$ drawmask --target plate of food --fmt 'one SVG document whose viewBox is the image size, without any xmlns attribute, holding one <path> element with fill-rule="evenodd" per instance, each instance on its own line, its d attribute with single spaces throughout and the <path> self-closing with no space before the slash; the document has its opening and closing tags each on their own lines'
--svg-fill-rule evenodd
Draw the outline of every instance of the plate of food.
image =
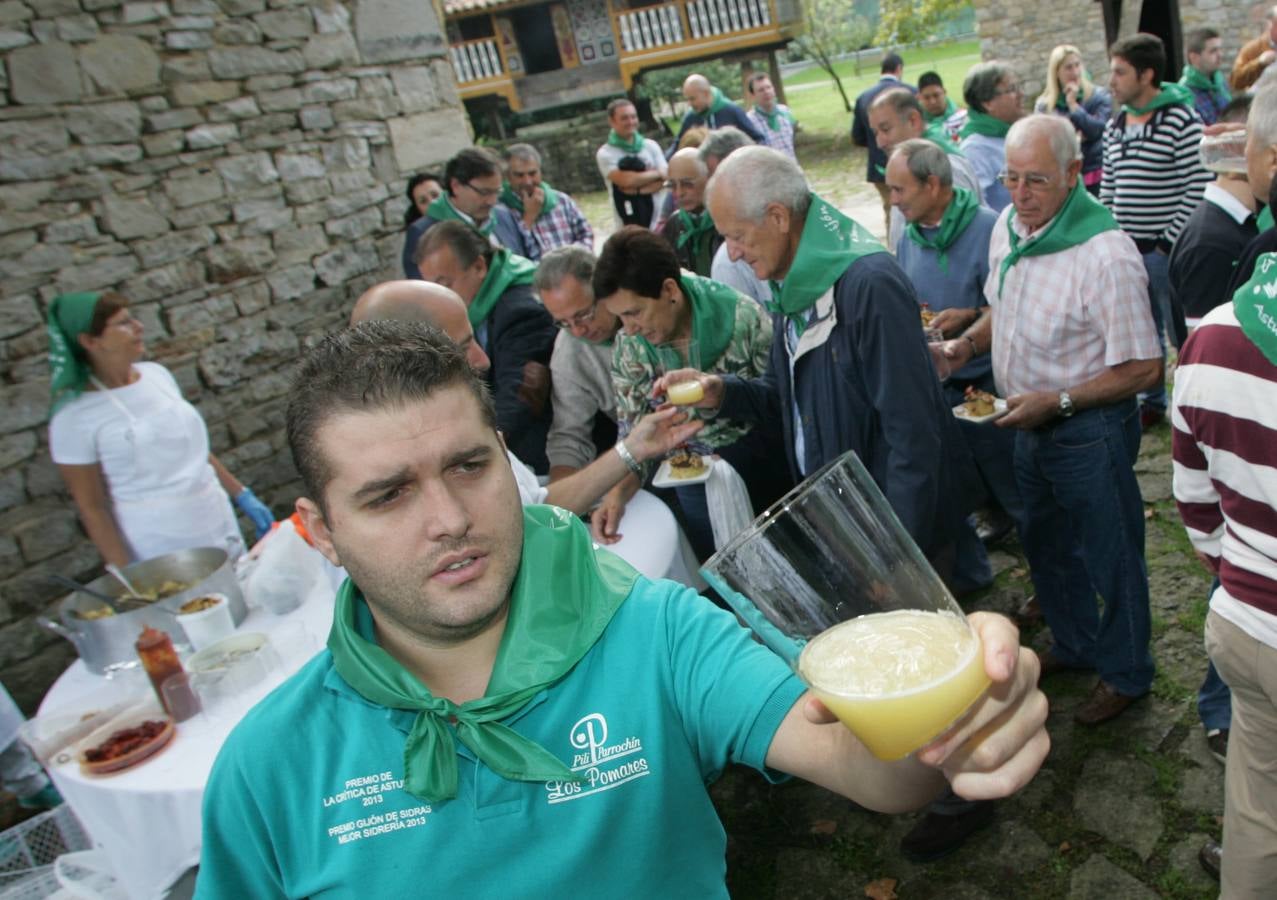
<svg viewBox="0 0 1277 900">
<path fill-rule="evenodd" d="M 131 768 L 149 759 L 170 743 L 176 732 L 176 727 L 172 719 L 162 715 L 136 719 L 133 723 L 121 722 L 106 737 L 83 750 L 79 757 L 81 771 L 90 775 L 100 775 L 111 774 Z"/>
<path fill-rule="evenodd" d="M 953 407 L 954 414 L 959 418 L 976 423 L 990 422 L 1004 415 L 1008 412 L 1007 404 L 1005 400 L 985 391 L 981 391 L 969 386 L 966 390 L 964 402 Z"/>
<path fill-rule="evenodd" d="M 662 462 L 652 482 L 653 486 L 663 488 L 702 483 L 708 479 L 713 463 L 712 456 L 698 454 L 686 448 L 673 453 Z"/>
</svg>

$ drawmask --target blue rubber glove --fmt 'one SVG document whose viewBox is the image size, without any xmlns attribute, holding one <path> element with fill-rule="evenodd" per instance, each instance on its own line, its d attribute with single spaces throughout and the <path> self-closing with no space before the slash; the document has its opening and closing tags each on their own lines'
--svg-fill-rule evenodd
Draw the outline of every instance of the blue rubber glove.
<svg viewBox="0 0 1277 900">
<path fill-rule="evenodd" d="M 256 539 L 260 540 L 269 532 L 274 522 L 274 517 L 270 510 L 254 493 L 250 488 L 245 487 L 234 499 L 235 504 L 241 512 L 249 518 L 256 530 Z"/>
</svg>

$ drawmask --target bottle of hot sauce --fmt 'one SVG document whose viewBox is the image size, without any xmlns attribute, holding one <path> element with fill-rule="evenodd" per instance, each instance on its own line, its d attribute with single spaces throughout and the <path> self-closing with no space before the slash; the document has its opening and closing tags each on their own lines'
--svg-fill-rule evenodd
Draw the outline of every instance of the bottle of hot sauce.
<svg viewBox="0 0 1277 900">
<path fill-rule="evenodd" d="M 177 721 L 183 721 L 199 710 L 199 704 L 168 634 L 146 625 L 135 645 L 136 649 L 155 692 L 166 712 Z M 169 688 L 165 691 L 165 682 L 171 682 Z"/>
</svg>

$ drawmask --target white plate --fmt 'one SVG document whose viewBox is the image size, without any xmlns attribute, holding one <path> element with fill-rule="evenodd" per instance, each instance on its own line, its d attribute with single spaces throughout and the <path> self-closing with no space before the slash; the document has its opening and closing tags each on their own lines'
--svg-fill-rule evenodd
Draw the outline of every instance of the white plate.
<svg viewBox="0 0 1277 900">
<path fill-rule="evenodd" d="M 709 456 L 701 456 L 700 458 L 705 468 L 700 474 L 693 477 L 683 478 L 676 478 L 672 476 L 668 459 L 662 462 L 652 482 L 653 486 L 660 488 L 670 488 L 703 483 L 708 479 L 713 463 L 713 458 Z"/>
<path fill-rule="evenodd" d="M 994 403 L 994 412 L 983 416 L 975 416 L 968 413 L 965 406 L 961 404 L 953 407 L 953 411 L 956 417 L 974 423 L 983 423 L 992 421 L 1004 415 L 1008 412 L 1006 400 L 1001 398 L 995 398 Z"/>
</svg>

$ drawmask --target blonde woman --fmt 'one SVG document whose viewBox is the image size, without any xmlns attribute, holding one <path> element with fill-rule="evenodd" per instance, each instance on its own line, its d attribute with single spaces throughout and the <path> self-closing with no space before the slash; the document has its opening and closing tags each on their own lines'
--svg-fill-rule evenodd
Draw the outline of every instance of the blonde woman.
<svg viewBox="0 0 1277 900">
<path fill-rule="evenodd" d="M 1093 84 L 1087 75 L 1078 49 L 1071 45 L 1059 45 L 1054 48 L 1049 56 L 1044 90 L 1035 103 L 1035 112 L 1056 114 L 1067 117 L 1078 131 L 1082 146 L 1083 158 L 1082 176 L 1087 190 L 1098 196 L 1102 165 L 1102 138 L 1105 126 L 1111 116 L 1112 106 L 1111 96 L 1105 88 Z"/>
</svg>

